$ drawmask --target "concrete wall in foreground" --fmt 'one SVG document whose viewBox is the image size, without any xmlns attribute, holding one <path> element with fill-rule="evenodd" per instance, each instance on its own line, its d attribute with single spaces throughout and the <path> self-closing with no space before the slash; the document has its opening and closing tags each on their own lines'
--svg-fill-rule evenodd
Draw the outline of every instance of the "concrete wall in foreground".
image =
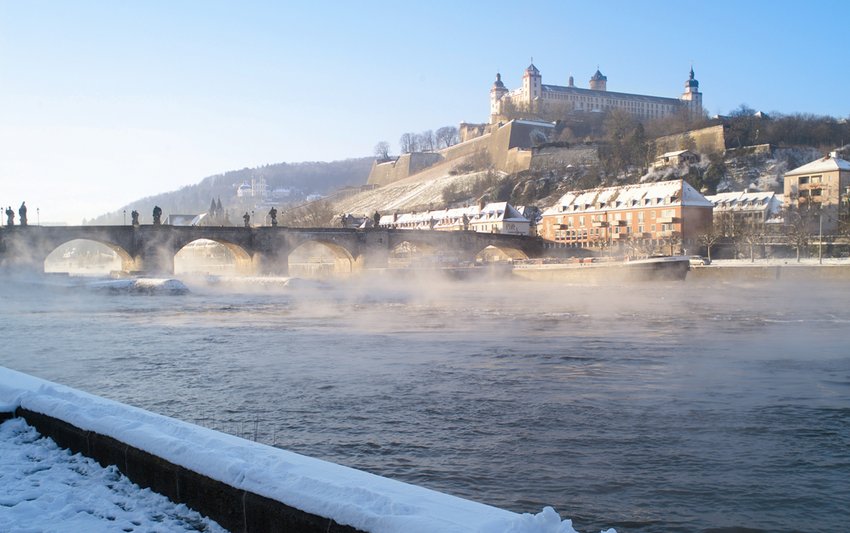
<svg viewBox="0 0 850 533">
<path fill-rule="evenodd" d="M 311 533 L 353 533 L 361 531 L 349 526 L 341 525 L 330 519 L 305 512 L 282 503 L 226 484 L 169 462 L 149 453 L 107 436 L 78 428 L 62 420 L 18 407 L 14 413 L 0 413 L 0 421 L 17 416 L 23 418 L 42 435 L 52 438 L 59 446 L 94 459 L 103 466 L 114 465 L 134 483 L 166 496 L 176 503 L 183 503 L 192 509 L 216 521 L 223 527 L 234 532 L 259 532 L 292 531 Z"/>
</svg>

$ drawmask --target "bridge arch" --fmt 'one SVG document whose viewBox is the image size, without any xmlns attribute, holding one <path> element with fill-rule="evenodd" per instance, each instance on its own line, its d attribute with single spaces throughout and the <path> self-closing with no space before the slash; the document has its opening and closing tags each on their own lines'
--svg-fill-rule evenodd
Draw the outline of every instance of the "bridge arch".
<svg viewBox="0 0 850 533">
<path fill-rule="evenodd" d="M 183 243 L 178 243 L 179 247 L 174 254 L 174 274 L 189 273 L 209 274 L 213 273 L 226 274 L 248 274 L 253 273 L 253 263 L 252 256 L 240 245 L 222 238 L 206 236 Z"/>
<path fill-rule="evenodd" d="M 516 260 L 522 260 L 530 258 L 524 251 L 516 247 L 502 245 L 490 244 L 478 251 L 475 255 L 476 262 L 482 262 L 486 263 L 495 262 L 510 262 Z"/>
<path fill-rule="evenodd" d="M 107 274 L 116 270 L 129 271 L 134 270 L 136 262 L 134 257 L 120 245 L 103 239 L 82 237 L 53 242 L 46 245 L 42 252 L 44 256 L 40 261 L 45 273 L 66 273 L 80 275 L 87 275 Z"/>
<path fill-rule="evenodd" d="M 354 270 L 357 263 L 355 258 L 346 247 L 326 239 L 307 239 L 299 242 L 292 248 L 286 258 L 287 262 L 287 270 L 291 276 L 306 277 L 321 277 L 350 275 Z"/>
</svg>

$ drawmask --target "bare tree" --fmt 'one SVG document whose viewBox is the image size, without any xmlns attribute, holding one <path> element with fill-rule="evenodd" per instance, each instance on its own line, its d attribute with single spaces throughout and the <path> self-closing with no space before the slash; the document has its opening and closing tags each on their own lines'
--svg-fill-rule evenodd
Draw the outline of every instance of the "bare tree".
<svg viewBox="0 0 850 533">
<path fill-rule="evenodd" d="M 413 133 L 407 132 L 402 135 L 399 142 L 400 148 L 401 153 L 410 153 L 419 151 L 417 135 Z"/>
<path fill-rule="evenodd" d="M 419 134 L 417 137 L 420 152 L 421 151 L 426 151 L 433 152 L 436 146 L 436 141 L 434 133 L 432 130 L 426 130 Z"/>
<path fill-rule="evenodd" d="M 816 210 L 797 205 L 786 208 L 784 212 L 785 230 L 786 242 L 795 249 L 797 262 L 800 261 L 802 249 L 807 247 L 811 238 L 813 225 L 819 214 L 815 212 Z"/>
<path fill-rule="evenodd" d="M 715 226 L 712 225 L 707 231 L 698 237 L 698 240 L 700 244 L 706 247 L 706 254 L 710 263 L 711 260 L 711 248 L 720 241 L 723 236 L 721 232 L 717 230 Z"/>
<path fill-rule="evenodd" d="M 386 161 L 390 159 L 389 154 L 390 146 L 388 142 L 384 141 L 380 141 L 375 145 L 374 149 L 374 153 L 378 161 Z"/>
<path fill-rule="evenodd" d="M 763 229 L 759 226 L 755 225 L 751 225 L 744 227 L 740 235 L 741 240 L 748 246 L 751 263 L 754 262 L 755 256 L 755 249 L 759 244 L 763 244 L 765 236 Z"/>
<path fill-rule="evenodd" d="M 458 128 L 451 126 L 445 126 L 437 129 L 435 135 L 438 148 L 446 148 L 458 143 L 459 138 L 458 135 Z"/>
</svg>

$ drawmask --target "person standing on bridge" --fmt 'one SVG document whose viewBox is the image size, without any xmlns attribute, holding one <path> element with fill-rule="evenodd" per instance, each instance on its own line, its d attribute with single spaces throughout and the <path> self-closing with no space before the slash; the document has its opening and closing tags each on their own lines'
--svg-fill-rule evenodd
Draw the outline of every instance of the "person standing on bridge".
<svg viewBox="0 0 850 533">
<path fill-rule="evenodd" d="M 24 201 L 22 203 L 19 209 L 20 223 L 21 226 L 27 226 L 27 208 Z"/>
<path fill-rule="evenodd" d="M 14 212 L 11 207 L 12 206 L 8 206 L 5 212 L 5 213 L 7 217 L 7 225 L 10 226 L 14 226 L 14 216 L 15 218 Z"/>
</svg>

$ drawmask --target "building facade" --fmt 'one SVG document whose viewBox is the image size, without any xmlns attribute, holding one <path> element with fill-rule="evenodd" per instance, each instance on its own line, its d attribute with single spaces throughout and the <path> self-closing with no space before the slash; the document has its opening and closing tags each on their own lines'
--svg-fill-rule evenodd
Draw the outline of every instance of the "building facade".
<svg viewBox="0 0 850 533">
<path fill-rule="evenodd" d="M 714 226 L 723 231 L 722 225 L 729 222 L 737 228 L 750 228 L 767 233 L 766 229 L 770 221 L 778 221 L 782 217 L 783 195 L 772 192 L 755 192 L 742 191 L 721 193 L 705 197 L 714 205 L 713 212 Z"/>
<path fill-rule="evenodd" d="M 785 201 L 790 213 L 804 213 L 813 215 L 810 220 L 810 230 L 828 234 L 836 232 L 841 226 L 850 222 L 850 162 L 838 157 L 835 151 L 827 156 L 787 172 L 784 176 L 784 193 Z"/>
<path fill-rule="evenodd" d="M 630 113 L 641 119 L 663 118 L 684 109 L 696 114 L 703 114 L 702 95 L 692 67 L 683 94 L 678 98 L 672 98 L 607 91 L 607 78 L 598 69 L 589 81 L 589 89 L 576 87 L 571 75 L 567 86 L 543 84 L 541 73 L 532 62 L 524 72 L 521 87 L 509 91 L 502 81 L 499 72 L 490 91 L 490 124 L 505 121 L 505 116 L 510 109 L 537 114 L 544 114 L 551 109 L 566 112 L 599 112 L 619 109 Z"/>
<path fill-rule="evenodd" d="M 381 216 L 379 226 L 402 229 L 418 229 L 444 231 L 459 231 L 463 230 L 480 232 L 519 235 L 529 235 L 531 231 L 531 221 L 525 217 L 513 206 L 505 202 L 489 203 L 489 204 L 439 210 L 434 210 L 415 213 L 398 213 Z"/>
<path fill-rule="evenodd" d="M 684 248 L 694 247 L 697 238 L 711 228 L 713 204 L 683 179 L 659 182 L 567 192 L 555 205 L 544 211 L 538 232 L 544 240 L 567 246 L 602 248 L 610 246 L 621 246 L 631 242 L 640 241 L 650 245 L 677 242 Z"/>
</svg>

